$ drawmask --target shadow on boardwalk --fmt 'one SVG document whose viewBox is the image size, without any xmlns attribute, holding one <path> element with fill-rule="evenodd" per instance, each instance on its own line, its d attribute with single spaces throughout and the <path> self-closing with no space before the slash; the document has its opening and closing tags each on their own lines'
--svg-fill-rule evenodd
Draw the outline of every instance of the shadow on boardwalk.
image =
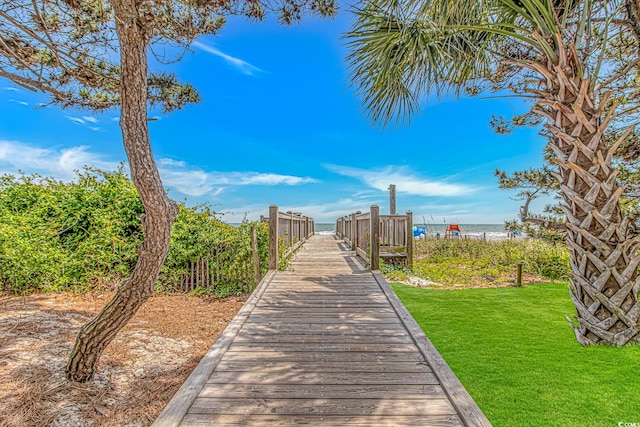
<svg viewBox="0 0 640 427">
<path fill-rule="evenodd" d="M 488 421 L 379 273 L 370 271 L 348 251 L 346 245 L 332 236 L 313 236 L 296 255 L 288 272 L 269 272 L 240 312 L 157 419 L 154 426 L 239 425 L 246 426 L 289 425 L 340 426 L 348 425 L 439 426 L 490 426 Z"/>
</svg>

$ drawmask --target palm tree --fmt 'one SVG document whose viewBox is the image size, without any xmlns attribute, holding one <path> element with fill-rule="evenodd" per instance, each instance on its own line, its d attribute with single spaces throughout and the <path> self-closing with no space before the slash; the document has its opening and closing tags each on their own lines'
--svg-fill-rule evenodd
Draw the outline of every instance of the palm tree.
<svg viewBox="0 0 640 427">
<path fill-rule="evenodd" d="M 533 101 L 532 112 L 546 122 L 543 131 L 555 156 L 567 229 L 566 238 L 570 251 L 573 274 L 569 292 L 577 310 L 577 324 L 569 319 L 580 344 L 609 343 L 617 345 L 640 341 L 639 256 L 634 221 L 621 215 L 619 200 L 623 190 L 617 182 L 612 160 L 617 148 L 633 130 L 633 126 L 621 129 L 614 93 L 619 96 L 637 74 L 638 38 L 636 1 L 517 0 L 373 0 L 353 11 L 357 20 L 347 36 L 352 79 L 372 120 L 386 125 L 395 119 L 396 123 L 408 120 L 415 111 L 421 98 L 433 92 L 440 94 L 447 90 L 479 92 L 486 90 L 506 89 Z M 613 144 L 606 144 L 612 133 L 617 136 Z"/>
</svg>

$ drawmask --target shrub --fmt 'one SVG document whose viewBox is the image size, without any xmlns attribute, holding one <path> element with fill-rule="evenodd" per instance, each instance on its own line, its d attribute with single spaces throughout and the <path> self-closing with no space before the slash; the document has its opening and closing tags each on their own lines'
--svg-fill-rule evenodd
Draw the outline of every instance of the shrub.
<svg viewBox="0 0 640 427">
<path fill-rule="evenodd" d="M 17 292 L 28 292 L 33 290 L 56 291 L 64 289 L 78 289 L 120 278 L 128 273 L 137 258 L 137 249 L 142 237 L 139 217 L 143 210 L 135 189 L 121 169 L 114 172 L 106 172 L 88 168 L 79 173 L 75 182 L 67 183 L 35 175 L 5 176 L 0 177 L 0 280 L 5 288 Z"/>
<path fill-rule="evenodd" d="M 137 250 L 142 241 L 140 217 L 144 209 L 133 184 L 121 167 L 116 171 L 108 172 L 90 168 L 78 173 L 74 182 L 63 182 L 35 175 L 0 176 L 0 287 L 18 293 L 27 293 L 35 291 L 88 290 L 96 286 L 113 283 L 129 275 L 137 259 Z M 262 276 L 266 273 L 268 253 L 268 230 L 266 225 L 245 222 L 236 228 L 217 219 L 215 213 L 206 206 L 189 208 L 179 204 L 179 213 L 172 231 L 169 254 L 161 272 L 158 287 L 163 290 L 177 289 L 180 275 L 189 272 L 190 263 L 206 256 L 213 251 L 219 250 L 216 267 L 227 280 L 209 291 L 219 296 L 247 291 L 253 286 L 253 280 L 239 279 L 237 273 L 252 260 L 251 226 L 256 226 Z"/>
<path fill-rule="evenodd" d="M 552 280 L 567 280 L 571 273 L 568 250 L 563 243 L 545 241 L 536 239 L 488 241 L 466 239 L 458 240 L 428 239 L 415 242 L 414 253 L 416 258 L 414 262 L 414 274 L 426 279 L 445 284 L 469 284 L 477 282 L 496 282 L 512 280 L 515 265 L 522 261 L 525 271 L 537 275 L 542 278 Z"/>
</svg>

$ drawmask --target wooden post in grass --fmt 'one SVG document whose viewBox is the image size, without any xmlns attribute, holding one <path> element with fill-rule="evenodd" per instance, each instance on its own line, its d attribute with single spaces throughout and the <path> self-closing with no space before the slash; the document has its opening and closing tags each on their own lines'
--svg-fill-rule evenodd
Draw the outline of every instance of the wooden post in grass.
<svg viewBox="0 0 640 427">
<path fill-rule="evenodd" d="M 269 270 L 277 270 L 278 262 L 278 217 L 279 215 L 278 206 L 272 204 L 269 208 Z"/>
<path fill-rule="evenodd" d="M 522 274 L 523 262 L 519 262 L 517 265 L 516 278 L 516 286 L 522 286 Z"/>
</svg>

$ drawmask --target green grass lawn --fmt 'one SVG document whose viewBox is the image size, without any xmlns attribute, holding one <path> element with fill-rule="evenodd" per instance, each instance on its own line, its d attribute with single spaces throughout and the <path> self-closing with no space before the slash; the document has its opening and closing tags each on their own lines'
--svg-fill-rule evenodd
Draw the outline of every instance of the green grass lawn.
<svg viewBox="0 0 640 427">
<path fill-rule="evenodd" d="M 449 290 L 437 290 L 418 288 L 397 284 L 392 287 L 492 423 L 496 426 L 618 426 L 619 422 L 640 424 L 640 345 L 618 348 L 602 346 L 583 347 L 578 344 L 565 316 L 572 316 L 574 311 L 566 284 L 537 283 L 519 287 Z"/>
</svg>

